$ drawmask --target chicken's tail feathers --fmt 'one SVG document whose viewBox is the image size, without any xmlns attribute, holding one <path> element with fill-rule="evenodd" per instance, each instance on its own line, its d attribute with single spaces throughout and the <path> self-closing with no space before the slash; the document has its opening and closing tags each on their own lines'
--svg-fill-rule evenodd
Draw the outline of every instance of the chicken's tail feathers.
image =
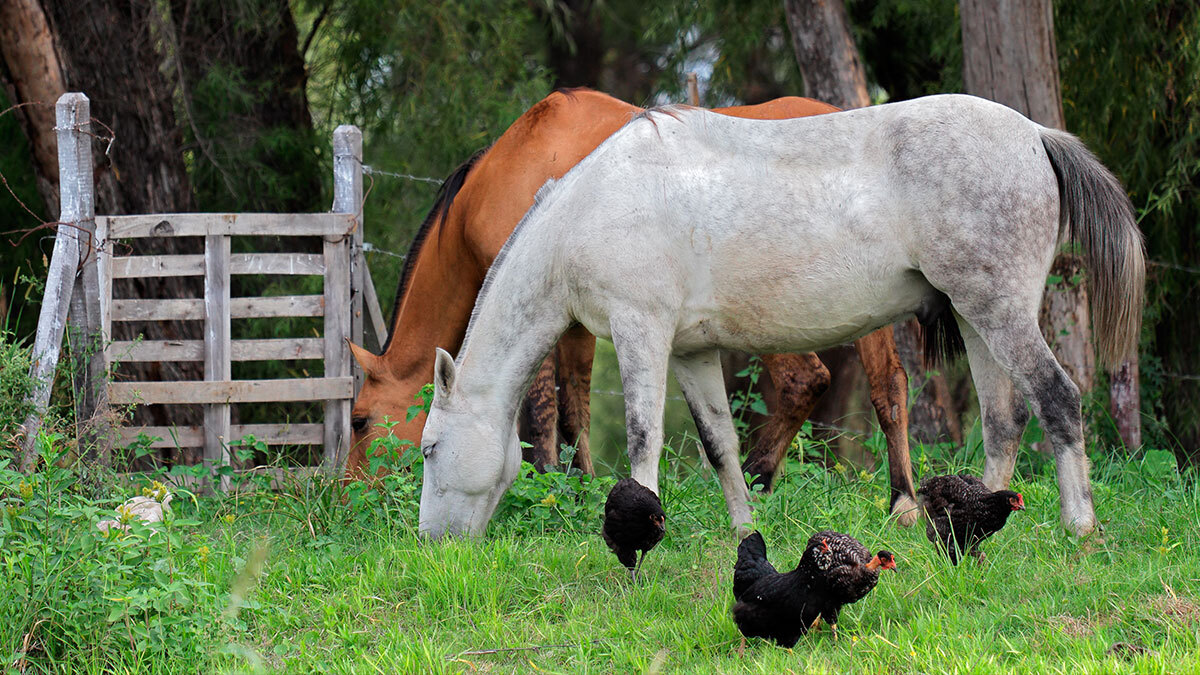
<svg viewBox="0 0 1200 675">
<path fill-rule="evenodd" d="M 765 541 L 760 533 L 755 531 L 743 539 L 738 548 L 738 556 L 734 572 L 734 593 L 735 599 L 740 600 L 744 592 L 765 575 L 775 573 L 775 568 L 768 562 L 767 558 Z"/>
<path fill-rule="evenodd" d="M 765 559 L 767 554 L 765 541 L 759 531 L 754 531 L 743 538 L 738 548 L 738 559 L 739 563 L 747 556 Z"/>
</svg>

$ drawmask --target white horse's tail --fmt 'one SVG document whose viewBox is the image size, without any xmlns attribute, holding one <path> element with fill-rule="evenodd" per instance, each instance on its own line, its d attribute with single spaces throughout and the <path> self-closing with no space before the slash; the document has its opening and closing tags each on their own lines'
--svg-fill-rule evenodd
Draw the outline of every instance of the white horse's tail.
<svg viewBox="0 0 1200 675">
<path fill-rule="evenodd" d="M 1074 136 L 1066 132 L 1042 128 L 1041 138 L 1059 182 L 1062 225 L 1069 230 L 1071 240 L 1082 245 L 1087 269 L 1097 356 L 1101 362 L 1111 367 L 1136 354 L 1142 316 L 1145 268 L 1142 236 L 1136 224 L 1131 203 L 1119 180 Z"/>
</svg>

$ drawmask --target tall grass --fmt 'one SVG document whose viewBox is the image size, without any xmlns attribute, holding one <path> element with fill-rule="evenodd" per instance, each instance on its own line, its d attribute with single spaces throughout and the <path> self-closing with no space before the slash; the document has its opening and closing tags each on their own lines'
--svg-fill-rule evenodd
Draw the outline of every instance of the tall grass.
<svg viewBox="0 0 1200 675">
<path fill-rule="evenodd" d="M 33 672 L 313 672 L 1185 672 L 1200 669 L 1200 583 L 1193 552 L 1200 546 L 1200 488 L 1194 474 L 1185 475 L 1151 457 L 1099 461 L 1093 472 L 1103 535 L 1080 541 L 1067 536 L 1060 526 L 1052 464 L 1024 463 L 1015 483 L 1030 507 L 984 545 L 987 563 L 951 566 L 917 530 L 902 530 L 887 518 L 887 475 L 790 460 L 776 492 L 756 495 L 755 518 L 779 567 L 794 565 L 810 532 L 827 527 L 851 533 L 870 547 L 896 551 L 900 572 L 886 575 L 872 594 L 843 612 L 836 642 L 827 631 L 807 636 L 791 651 L 754 639 L 739 656 L 740 637 L 729 615 L 735 547 L 717 482 L 676 453 L 664 459 L 663 496 L 669 531 L 634 585 L 597 535 L 603 499 L 612 478 L 590 480 L 577 474 L 523 472 L 482 541 L 422 542 L 415 532 L 420 461 L 396 447 L 387 460 L 397 470 L 374 491 L 317 477 L 294 480 L 275 491 L 251 485 L 243 493 L 197 497 L 179 493 L 167 523 L 138 527 L 117 540 L 97 534 L 93 523 L 145 485 L 136 481 L 92 502 L 76 494 L 69 470 L 54 467 L 28 479 L 0 467 L 1 543 L 0 656 Z M 917 448 L 920 472 L 972 469 L 966 458 L 935 448 Z"/>
</svg>

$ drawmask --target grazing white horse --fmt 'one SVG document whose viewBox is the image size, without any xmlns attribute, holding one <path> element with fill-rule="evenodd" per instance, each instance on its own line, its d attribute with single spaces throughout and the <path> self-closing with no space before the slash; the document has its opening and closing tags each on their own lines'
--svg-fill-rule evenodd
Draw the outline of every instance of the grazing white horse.
<svg viewBox="0 0 1200 675">
<path fill-rule="evenodd" d="M 515 478 L 521 456 L 514 424 L 519 402 L 544 355 L 573 322 L 614 343 L 624 386 L 631 476 L 657 492 L 667 365 L 676 375 L 723 490 L 734 526 L 749 522 L 748 498 L 717 350 L 808 352 L 848 341 L 909 315 L 931 316 L 950 307 L 963 336 L 981 405 L 986 453 L 985 481 L 993 490 L 1008 486 L 1030 400 L 1056 453 L 1063 523 L 1076 534 L 1090 533 L 1096 524 L 1083 441 L 1079 391 L 1053 357 L 1036 324 L 1045 281 L 1059 243 L 1072 239 L 1085 249 L 1099 356 L 1111 365 L 1132 352 L 1140 327 L 1144 274 L 1143 248 L 1128 199 L 1119 183 L 1073 135 L 1040 126 L 1007 107 L 969 96 L 944 95 L 832 114 L 781 121 L 749 121 L 682 107 L 647 112 L 632 120 L 558 181 L 547 184 L 488 272 L 457 361 L 439 349 L 435 367 L 435 395 L 422 438 L 425 459 L 419 530 L 434 537 L 449 533 L 482 534 L 503 492 Z"/>
</svg>

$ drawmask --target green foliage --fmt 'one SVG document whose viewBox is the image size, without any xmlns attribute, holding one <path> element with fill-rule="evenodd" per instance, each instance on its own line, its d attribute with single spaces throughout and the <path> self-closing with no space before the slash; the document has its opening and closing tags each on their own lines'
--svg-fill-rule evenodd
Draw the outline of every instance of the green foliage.
<svg viewBox="0 0 1200 675">
<path fill-rule="evenodd" d="M 1196 351 L 1193 336 L 1200 333 L 1200 313 L 1194 312 L 1198 275 L 1170 265 L 1200 268 L 1200 117 L 1195 93 L 1200 86 L 1200 6 L 1176 0 L 1120 0 L 1101 4 L 1057 1 L 1055 18 L 1062 79 L 1063 102 L 1068 128 L 1077 133 L 1123 181 L 1138 212 L 1149 258 L 1168 264 L 1148 266 L 1148 296 L 1141 345 L 1142 404 L 1148 445 L 1177 448 L 1184 458 L 1200 446 L 1200 381 L 1178 377 L 1200 373 L 1200 351 Z"/>
<path fill-rule="evenodd" d="M 42 437 L 44 470 L 27 477 L 10 469 L 8 460 L 0 461 L 0 547 L 6 580 L 0 596 L 0 616 L 6 617 L 0 639 L 0 652 L 10 664 L 22 657 L 52 663 L 100 663 L 126 667 L 147 659 L 185 662 L 203 658 L 219 636 L 242 628 L 239 622 L 223 617 L 224 593 L 210 576 L 209 561 L 212 550 L 197 532 L 200 520 L 179 518 L 167 506 L 163 522 L 146 524 L 128 512 L 113 509 L 114 499 L 89 499 L 77 472 L 59 466 L 67 453 L 60 437 Z M 101 533 L 96 524 L 102 517 L 114 519 L 122 525 Z M 157 483 L 143 492 L 161 502 L 167 490 Z"/>
</svg>

